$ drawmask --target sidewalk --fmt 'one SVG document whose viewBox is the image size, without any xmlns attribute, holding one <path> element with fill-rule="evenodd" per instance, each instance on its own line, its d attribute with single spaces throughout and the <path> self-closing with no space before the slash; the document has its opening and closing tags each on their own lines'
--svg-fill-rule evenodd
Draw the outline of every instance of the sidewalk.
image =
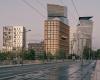
<svg viewBox="0 0 100 80">
<path fill-rule="evenodd" d="M 15 67 L 25 65 L 29 65 L 38 64 L 36 65 L 41 64 L 51 64 L 56 63 L 69 62 L 67 63 L 73 62 L 80 63 L 80 60 L 74 60 L 76 61 L 70 60 L 63 60 L 65 61 L 61 60 L 53 60 L 49 61 L 45 60 L 47 61 L 42 61 L 36 60 L 36 61 L 28 63 L 27 62 L 22 64 L 14 64 L 6 65 L 8 64 L 4 65 L 0 65 L 0 68 L 13 67 Z M 85 63 L 83 64 L 88 64 L 86 63 Z M 86 62 L 87 62 L 87 61 L 86 60 Z"/>
<path fill-rule="evenodd" d="M 56 61 L 43 61 L 45 62 L 41 61 L 36 61 L 32 63 L 28 63 L 20 64 L 14 64 L 10 65 L 12 64 L 8 65 L 0 65 L 0 68 L 13 67 L 22 66 L 23 65 L 27 65 L 40 64 L 49 64 L 56 63 L 60 63 L 64 61 L 60 60 L 56 60 L 58 61 L 54 60 Z M 66 60 L 63 62 L 71 62 L 73 60 Z"/>
<path fill-rule="evenodd" d="M 19 66 L 22 64 L 17 64 L 15 65 L 3 65 L 1 66 L 0 64 L 0 68 L 10 67 L 14 67 Z"/>
<path fill-rule="evenodd" d="M 93 76 L 92 80 L 100 80 L 100 60 L 97 60 L 96 66 Z"/>
<path fill-rule="evenodd" d="M 13 67 L 15 67 L 25 65 L 30 65 L 37 64 L 41 64 L 41 62 L 37 61 L 30 63 L 25 63 L 21 64 L 17 63 L 19 64 L 14 64 L 4 65 L 0 65 L 0 68 Z"/>
</svg>

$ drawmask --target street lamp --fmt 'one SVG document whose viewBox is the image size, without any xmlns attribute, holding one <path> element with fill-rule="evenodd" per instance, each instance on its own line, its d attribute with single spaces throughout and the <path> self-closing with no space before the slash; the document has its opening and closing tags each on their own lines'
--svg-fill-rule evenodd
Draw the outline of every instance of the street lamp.
<svg viewBox="0 0 100 80">
<path fill-rule="evenodd" d="M 28 30 L 24 32 L 27 32 L 32 31 L 30 29 Z"/>
<path fill-rule="evenodd" d="M 22 66 L 23 64 L 23 54 L 25 46 L 24 49 L 22 46 Z M 30 32 L 32 30 L 28 29 L 30 30 L 26 30 L 24 31 L 25 33 L 26 34 L 26 32 Z M 22 31 L 21 33 L 23 33 Z M 26 44 L 25 43 L 25 45 L 26 45 Z M 25 35 L 25 36 L 26 36 L 26 35 Z"/>
</svg>

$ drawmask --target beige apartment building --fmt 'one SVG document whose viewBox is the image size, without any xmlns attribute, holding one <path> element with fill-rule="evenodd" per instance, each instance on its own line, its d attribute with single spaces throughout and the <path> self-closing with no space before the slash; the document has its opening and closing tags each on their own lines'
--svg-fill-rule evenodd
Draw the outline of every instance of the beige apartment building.
<svg viewBox="0 0 100 80">
<path fill-rule="evenodd" d="M 58 20 L 47 20 L 45 21 L 44 36 L 44 44 L 45 50 L 47 54 L 50 53 L 53 55 L 55 55 L 61 51 L 62 49 L 66 54 L 66 56 L 69 52 L 69 26 L 63 23 L 62 21 Z"/>
</svg>

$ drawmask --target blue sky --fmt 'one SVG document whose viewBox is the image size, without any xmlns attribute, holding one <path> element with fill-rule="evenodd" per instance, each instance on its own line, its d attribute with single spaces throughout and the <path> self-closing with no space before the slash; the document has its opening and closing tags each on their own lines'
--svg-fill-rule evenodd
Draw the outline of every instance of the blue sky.
<svg viewBox="0 0 100 80">
<path fill-rule="evenodd" d="M 46 17 L 43 17 L 39 14 L 33 9 L 28 6 L 24 3 L 23 4 L 22 0 L 0 0 L 0 37 L 1 35 L 0 42 L 0 46 L 2 43 L 2 28 L 3 26 L 12 25 L 20 25 L 24 26 L 28 29 L 31 29 L 32 31 L 27 33 L 27 42 L 30 42 L 43 40 L 43 34 L 44 20 L 45 20 L 47 15 L 46 8 L 46 4 L 48 3 L 52 3 L 64 5 L 68 7 L 68 17 L 70 26 L 75 27 L 78 21 L 77 20 L 78 18 L 74 8 L 71 2 L 71 0 L 25 0 L 27 1 L 34 7 L 43 15 Z M 94 16 L 93 20 L 94 22 L 93 40 L 93 48 L 100 48 L 100 34 L 99 36 L 100 29 L 99 25 L 100 13 L 100 0 L 74 0 L 77 8 L 80 15 L 81 16 Z"/>
</svg>

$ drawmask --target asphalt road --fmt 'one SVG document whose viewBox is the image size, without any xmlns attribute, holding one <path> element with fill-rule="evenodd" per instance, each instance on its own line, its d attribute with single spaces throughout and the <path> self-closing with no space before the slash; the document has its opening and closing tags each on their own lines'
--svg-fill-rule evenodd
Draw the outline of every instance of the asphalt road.
<svg viewBox="0 0 100 80">
<path fill-rule="evenodd" d="M 93 71 L 95 67 L 95 63 L 94 61 L 90 63 L 87 61 L 83 64 L 85 65 L 81 65 L 81 62 L 77 61 L 79 62 L 74 62 L 70 61 L 72 62 L 65 62 L 57 63 L 41 64 L 24 65 L 22 66 L 2 67 L 0 69 L 0 80 L 91 80 L 91 76 Z"/>
</svg>

